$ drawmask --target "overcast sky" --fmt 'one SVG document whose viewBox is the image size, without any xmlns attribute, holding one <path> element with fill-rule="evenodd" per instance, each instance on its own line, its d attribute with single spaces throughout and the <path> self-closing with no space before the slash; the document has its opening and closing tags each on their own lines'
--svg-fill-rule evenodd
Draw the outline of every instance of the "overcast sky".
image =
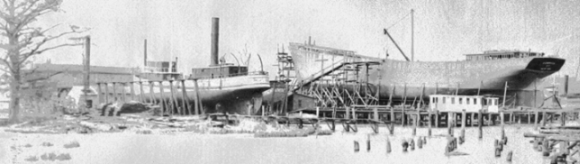
<svg viewBox="0 0 580 164">
<path fill-rule="evenodd" d="M 177 0 L 65 0 L 62 6 L 63 12 L 47 15 L 38 22 L 45 26 L 59 23 L 66 27 L 70 24 L 91 28 L 90 33 L 93 45 L 91 49 L 92 65 L 142 67 L 143 40 L 148 39 L 149 58 L 153 60 L 167 60 L 173 57 L 179 57 L 179 70 L 185 73 L 190 73 L 190 67 L 203 67 L 209 64 L 211 17 L 220 17 L 220 55 L 229 54 L 225 57 L 229 62 L 236 63 L 229 53 L 240 56 L 240 52 L 247 48 L 249 53 L 262 55 L 267 72 L 272 70 L 278 46 L 294 42 L 305 42 L 310 35 L 317 45 L 353 50 L 363 55 L 384 57 L 386 48 L 394 59 L 403 59 L 394 46 L 383 33 L 381 29 L 392 26 L 389 31 L 406 53 L 410 55 L 411 35 L 411 18 L 405 16 L 409 14 L 411 9 L 415 9 L 415 60 L 424 61 L 463 60 L 463 54 L 480 52 L 491 49 L 513 49 L 539 51 L 558 55 L 568 59 L 564 73 L 575 75 L 579 59 L 580 1 L 550 1 L 538 0 L 496 1 L 469 1 L 453 0 L 419 1 L 383 0 L 378 1 L 320 0 L 315 1 L 307 0 L 256 0 L 252 1 L 224 0 L 207 1 Z M 54 63 L 81 64 L 82 47 L 61 49 L 36 60 L 42 61 L 49 59 Z M 259 62 L 254 55 L 251 61 L 251 70 L 259 70 Z"/>
</svg>

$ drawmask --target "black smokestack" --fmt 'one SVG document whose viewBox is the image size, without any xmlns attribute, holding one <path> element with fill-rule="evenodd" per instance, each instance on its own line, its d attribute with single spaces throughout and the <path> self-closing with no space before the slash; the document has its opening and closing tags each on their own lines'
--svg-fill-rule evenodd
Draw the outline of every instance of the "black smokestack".
<svg viewBox="0 0 580 164">
<path fill-rule="evenodd" d="M 211 65 L 214 66 L 218 65 L 218 50 L 219 44 L 218 46 L 219 38 L 218 40 L 219 32 L 219 18 L 215 17 L 213 18 L 212 19 L 212 24 L 211 43 Z"/>
<path fill-rule="evenodd" d="M 144 43 L 144 67 L 148 66 L 147 65 L 147 41 L 145 38 Z"/>
</svg>

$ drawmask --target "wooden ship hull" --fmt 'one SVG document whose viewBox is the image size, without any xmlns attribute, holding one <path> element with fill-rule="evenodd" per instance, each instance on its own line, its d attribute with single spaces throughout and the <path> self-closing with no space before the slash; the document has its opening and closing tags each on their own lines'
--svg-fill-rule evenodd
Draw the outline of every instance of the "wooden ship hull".
<svg viewBox="0 0 580 164">
<path fill-rule="evenodd" d="M 152 87 L 147 81 L 143 83 L 143 92 L 138 91 L 137 96 L 144 97 L 146 102 L 157 101 L 165 101 L 170 102 L 172 98 L 178 103 L 185 99 L 192 107 L 196 102 L 196 95 L 198 95 L 205 113 L 225 112 L 228 113 L 246 114 L 258 112 L 262 102 L 262 92 L 270 88 L 267 75 L 249 75 L 245 76 L 229 77 L 209 79 L 197 79 L 197 86 L 198 90 L 196 94 L 195 80 L 184 80 L 185 89 L 183 89 L 182 84 L 180 80 L 174 80 L 172 86 L 168 80 L 164 80 L 160 86 L 159 81 L 155 81 Z M 218 103 L 222 107 L 215 107 Z"/>
<path fill-rule="evenodd" d="M 337 49 L 306 44 L 291 43 L 289 48 L 294 64 L 296 75 L 294 83 L 298 86 L 306 84 L 329 88 L 338 88 L 352 93 L 354 91 L 376 95 L 381 99 L 387 99 L 392 98 L 397 99 L 421 97 L 425 99 L 430 94 L 450 94 L 471 95 L 482 94 L 503 95 L 507 83 L 507 91 L 509 96 L 524 93 L 528 96 L 537 89 L 535 85 L 538 81 L 560 70 L 564 63 L 564 59 L 553 57 L 526 57 L 489 60 L 418 62 L 412 62 L 388 59 L 380 59 L 358 55 L 351 51 Z M 523 103 L 530 105 L 530 100 L 526 103 Z M 348 81 L 356 81 L 354 84 Z M 302 89 L 308 89 L 303 85 Z"/>
</svg>

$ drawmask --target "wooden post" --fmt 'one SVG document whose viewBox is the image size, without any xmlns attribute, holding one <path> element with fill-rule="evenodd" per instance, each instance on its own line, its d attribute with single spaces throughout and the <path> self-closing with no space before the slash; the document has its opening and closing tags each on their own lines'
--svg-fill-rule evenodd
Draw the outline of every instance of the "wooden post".
<svg viewBox="0 0 580 164">
<path fill-rule="evenodd" d="M 542 127 L 546 126 L 547 119 L 546 121 L 547 117 L 547 115 L 548 115 L 546 111 L 544 110 L 542 114 L 542 122 L 541 120 L 542 126 L 541 124 Z"/>
<path fill-rule="evenodd" d="M 395 121 L 395 115 L 394 108 L 391 106 L 389 106 L 390 110 L 390 120 L 393 125 Z"/>
<path fill-rule="evenodd" d="M 113 96 L 112 94 L 113 98 L 112 97 L 113 102 L 114 102 L 118 101 L 118 97 L 116 89 L 116 82 L 112 82 Z"/>
<path fill-rule="evenodd" d="M 461 129 L 462 127 L 461 131 L 460 138 L 460 143 L 464 143 L 463 142 L 465 139 L 465 129 L 467 122 L 467 116 L 466 111 L 464 108 L 462 111 L 462 115 L 461 117 L 462 121 L 461 125 L 462 123 Z"/>
<path fill-rule="evenodd" d="M 566 115 L 566 113 L 564 112 L 559 112 L 561 113 L 560 116 L 561 125 L 559 126 L 565 126 L 565 123 L 566 119 L 565 121 Z"/>
<path fill-rule="evenodd" d="M 350 111 L 349 107 L 345 107 L 345 119 L 351 119 L 350 115 Z"/>
<path fill-rule="evenodd" d="M 139 97 L 140 101 L 144 103 L 146 102 L 144 94 L 145 94 L 144 91 L 143 87 L 143 83 L 144 82 L 140 81 L 139 82 L 140 95 Z"/>
<path fill-rule="evenodd" d="M 123 83 L 120 83 L 122 87 L 121 86 L 122 97 L 122 101 L 123 103 L 127 102 L 127 98 L 126 87 L 126 82 L 121 82 Z"/>
<path fill-rule="evenodd" d="M 130 87 L 131 100 L 134 101 L 135 99 L 135 93 L 134 86 L 134 82 L 131 81 L 130 83 L 129 81 Z"/>
<path fill-rule="evenodd" d="M 379 119 L 378 108 L 373 108 L 373 113 L 375 122 L 376 121 L 381 121 Z"/>
<path fill-rule="evenodd" d="M 447 112 L 448 132 L 449 135 L 452 136 L 453 136 L 452 128 L 453 120 L 452 120 L 454 116 L 451 116 L 454 114 L 451 112 Z"/>
<path fill-rule="evenodd" d="M 531 124 L 531 112 L 528 111 L 527 114 L 527 120 L 528 118 L 527 124 Z"/>
<path fill-rule="evenodd" d="M 479 132 L 478 135 L 479 133 L 478 138 L 481 139 L 482 139 L 482 134 L 483 118 L 483 114 L 481 108 L 478 112 L 478 127 L 479 131 L 478 129 Z"/>
<path fill-rule="evenodd" d="M 103 95 L 102 95 L 103 93 L 101 87 L 101 83 L 97 83 L 98 95 L 98 104 L 96 105 L 99 105 L 103 103 Z"/>
<path fill-rule="evenodd" d="M 187 111 L 187 114 L 189 115 L 193 114 L 192 113 L 191 109 L 189 105 L 189 100 L 186 89 L 185 80 L 180 80 L 182 91 L 182 108 L 186 109 L 184 111 L 184 112 Z"/>
<path fill-rule="evenodd" d="M 509 118 L 509 120 L 510 124 L 514 124 L 515 122 L 515 118 L 514 120 L 515 116 L 515 112 L 514 114 L 513 110 L 512 110 L 508 112 Z"/>
<path fill-rule="evenodd" d="M 174 91 L 173 80 L 168 80 L 169 84 L 170 88 L 169 87 L 170 93 L 170 97 L 169 95 L 170 103 L 170 109 L 173 115 L 174 113 L 174 111 L 177 107 L 177 103 L 175 102 Z M 179 115 L 183 114 L 182 113 L 179 109 L 175 112 Z"/>
<path fill-rule="evenodd" d="M 419 125 L 420 116 L 419 109 L 416 109 L 416 117 L 414 123 L 413 132 L 413 136 L 417 135 L 416 134 L 417 128 Z"/>
<path fill-rule="evenodd" d="M 389 138 L 387 138 L 386 149 L 387 153 L 390 153 L 392 151 L 391 148 L 391 144 Z"/>
<path fill-rule="evenodd" d="M 402 126 L 405 126 L 406 124 L 406 101 L 407 97 L 406 95 L 407 89 L 407 85 L 405 82 L 404 87 L 404 92 L 403 101 L 402 116 Z"/>
<path fill-rule="evenodd" d="M 155 98 L 154 91 L 154 83 L 153 81 L 149 81 L 149 83 L 150 89 L 149 87 L 150 92 L 149 90 L 150 103 L 154 104 L 158 104 Z"/>
<path fill-rule="evenodd" d="M 439 111 L 437 110 L 435 110 L 435 127 L 438 128 L 439 126 Z"/>
<path fill-rule="evenodd" d="M 351 108 L 352 114 L 352 118 L 353 120 L 357 120 L 358 116 L 357 118 L 356 112 L 356 108 Z"/>
<path fill-rule="evenodd" d="M 195 92 L 196 104 L 195 109 L 196 115 L 199 115 L 201 111 L 201 114 L 205 115 L 205 111 L 203 109 L 203 105 L 201 101 L 201 99 L 199 95 L 198 79 L 194 79 L 194 88 Z"/>
<path fill-rule="evenodd" d="M 164 95 L 163 97 L 164 92 L 163 81 L 159 81 L 159 85 L 160 91 L 159 95 L 161 104 L 160 106 L 161 106 L 163 113 L 162 111 L 162 115 L 166 113 L 171 114 L 172 114 L 170 108 L 167 107 L 169 106 L 168 103 L 166 101 Z"/>
<path fill-rule="evenodd" d="M 462 114 L 461 118 L 462 120 L 461 125 L 462 123 L 461 128 L 464 130 L 465 129 L 467 121 L 466 116 L 467 116 L 466 114 L 466 110 L 464 109 L 462 110 Z"/>
<path fill-rule="evenodd" d="M 432 111 L 429 111 L 428 114 L 428 136 L 431 136 L 432 134 Z"/>
<path fill-rule="evenodd" d="M 108 83 L 103 83 L 104 85 L 104 96 L 105 102 L 104 102 L 105 104 L 110 102 L 109 97 L 109 93 L 110 95 L 109 90 Z"/>
<path fill-rule="evenodd" d="M 319 115 L 320 111 L 320 107 L 317 106 L 316 109 L 316 117 L 319 118 L 320 116 Z"/>
<path fill-rule="evenodd" d="M 475 118 L 476 113 L 474 112 L 471 113 L 470 122 L 470 126 L 472 127 L 476 126 L 474 124 L 476 117 Z"/>
</svg>

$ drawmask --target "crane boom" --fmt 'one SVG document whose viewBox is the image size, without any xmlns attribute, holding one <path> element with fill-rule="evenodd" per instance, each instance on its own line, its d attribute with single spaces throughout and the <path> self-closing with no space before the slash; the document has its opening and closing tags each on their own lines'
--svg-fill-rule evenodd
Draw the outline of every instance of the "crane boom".
<svg viewBox="0 0 580 164">
<path fill-rule="evenodd" d="M 385 33 L 394 44 L 406 60 L 406 61 L 410 61 L 409 59 L 398 45 L 388 32 L 387 29 L 384 29 L 384 35 Z"/>
</svg>

